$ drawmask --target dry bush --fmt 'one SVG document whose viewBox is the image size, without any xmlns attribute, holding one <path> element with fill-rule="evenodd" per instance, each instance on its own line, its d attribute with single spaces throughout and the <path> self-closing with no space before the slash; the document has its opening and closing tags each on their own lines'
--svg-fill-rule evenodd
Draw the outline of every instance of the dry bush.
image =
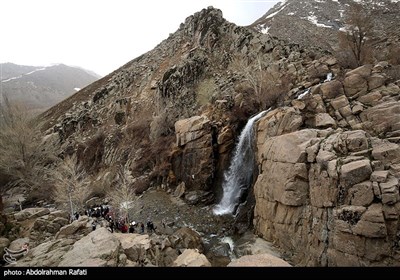
<svg viewBox="0 0 400 280">
<path fill-rule="evenodd" d="M 256 111 L 260 111 L 276 105 L 279 99 L 289 91 L 292 80 L 287 76 L 280 74 L 280 77 L 276 77 L 275 73 L 268 71 L 268 67 L 270 60 L 262 56 L 258 56 L 251 61 L 248 57 L 238 56 L 232 60 L 232 68 L 244 78 L 236 88 L 241 92 L 248 94 L 247 98 L 254 94 L 253 100 L 257 100 L 257 106 Z"/>
<path fill-rule="evenodd" d="M 162 109 L 161 109 L 159 114 L 154 116 L 152 121 L 150 125 L 150 137 L 151 141 L 154 141 L 159 138 L 174 134 L 174 127 L 175 123 L 179 118 L 178 106 L 174 107 L 175 106 L 169 106 Z"/>
<path fill-rule="evenodd" d="M 138 145 L 139 147 L 149 142 L 150 128 L 150 121 L 146 120 L 142 121 L 139 121 L 132 123 L 128 125 L 125 131 L 125 136 L 124 138 L 130 143 L 134 143 Z"/>
</svg>

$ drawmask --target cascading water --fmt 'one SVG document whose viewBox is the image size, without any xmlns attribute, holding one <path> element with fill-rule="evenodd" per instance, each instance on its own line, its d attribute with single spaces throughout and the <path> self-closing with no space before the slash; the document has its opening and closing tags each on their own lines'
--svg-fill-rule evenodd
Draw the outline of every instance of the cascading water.
<svg viewBox="0 0 400 280">
<path fill-rule="evenodd" d="M 252 179 L 255 157 L 254 159 L 253 143 L 254 139 L 253 126 L 254 122 L 261 118 L 268 110 L 260 113 L 249 119 L 239 137 L 239 141 L 234 152 L 233 158 L 232 158 L 229 169 L 224 173 L 223 190 L 223 195 L 221 201 L 217 204 L 213 210 L 214 214 L 218 215 L 229 214 L 233 214 L 237 207 L 240 198 L 243 193 L 248 187 Z"/>
</svg>

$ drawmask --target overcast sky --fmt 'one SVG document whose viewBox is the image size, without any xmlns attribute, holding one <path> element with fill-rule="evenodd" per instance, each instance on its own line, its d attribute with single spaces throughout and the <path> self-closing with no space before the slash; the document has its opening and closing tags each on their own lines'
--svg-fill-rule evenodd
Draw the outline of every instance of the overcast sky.
<svg viewBox="0 0 400 280">
<path fill-rule="evenodd" d="M 106 75 L 136 57 L 150 50 L 177 30 L 180 24 L 189 16 L 198 11 L 211 5 L 222 10 L 226 19 L 239 25 L 249 25 L 268 11 L 267 10 L 280 1 L 258 0 L 0 0 L 0 62 L 9 62 L 26 65 L 46 65 L 54 63 L 61 63 L 83 67 L 102 75 Z"/>
</svg>

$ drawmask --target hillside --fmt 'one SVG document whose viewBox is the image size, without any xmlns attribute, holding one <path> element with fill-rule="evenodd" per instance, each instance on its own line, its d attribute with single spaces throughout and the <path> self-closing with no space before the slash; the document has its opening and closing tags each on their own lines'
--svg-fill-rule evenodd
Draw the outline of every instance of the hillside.
<svg viewBox="0 0 400 280">
<path fill-rule="evenodd" d="M 364 11 L 373 22 L 374 26 L 375 48 L 380 50 L 382 56 L 387 53 L 388 49 L 391 44 L 400 45 L 400 25 L 399 27 L 400 16 L 398 12 L 400 8 L 400 1 L 396 0 L 368 0 L 364 1 L 346 0 L 323 0 L 319 1 L 307 0 L 287 0 L 278 3 L 263 16 L 252 24 L 251 27 L 260 32 L 269 34 L 288 41 L 305 46 L 316 46 L 331 50 L 338 50 L 338 32 L 343 30 L 345 26 L 345 12 L 349 5 L 355 3 L 361 4 Z"/>
<path fill-rule="evenodd" d="M 4 97 L 8 98 L 9 101 L 21 104 L 31 110 L 42 111 L 56 104 L 82 88 L 100 78 L 82 69 L 61 64 L 43 67 L 17 65 L 10 63 L 4 63 L 0 65 L 2 70 L 1 83 L 1 90 Z"/>
</svg>

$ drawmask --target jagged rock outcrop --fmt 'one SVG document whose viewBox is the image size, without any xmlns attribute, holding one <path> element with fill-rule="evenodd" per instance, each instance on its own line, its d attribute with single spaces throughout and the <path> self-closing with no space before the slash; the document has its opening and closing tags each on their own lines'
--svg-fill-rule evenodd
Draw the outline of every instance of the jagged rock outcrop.
<svg viewBox="0 0 400 280">
<path fill-rule="evenodd" d="M 254 187 L 256 202 L 254 224 L 257 233 L 266 239 L 277 241 L 280 247 L 293 254 L 293 260 L 302 265 L 343 266 L 400 265 L 400 235 L 399 218 L 400 214 L 399 179 L 400 148 L 399 139 L 396 135 L 399 119 L 398 110 L 400 95 L 400 88 L 395 84 L 387 84 L 383 74 L 374 71 L 372 66 L 367 65 L 348 72 L 343 81 L 336 80 L 312 87 L 310 93 L 292 103 L 295 107 L 285 107 L 271 111 L 259 121 L 257 139 L 259 168 L 260 172 Z M 335 122 L 326 129 L 320 129 L 314 119 L 322 110 Z M 379 75 L 379 83 L 372 86 L 367 81 L 373 80 Z M 374 102 L 367 102 L 365 97 L 377 93 L 374 97 Z M 297 106 L 303 102 L 305 106 Z"/>
</svg>

